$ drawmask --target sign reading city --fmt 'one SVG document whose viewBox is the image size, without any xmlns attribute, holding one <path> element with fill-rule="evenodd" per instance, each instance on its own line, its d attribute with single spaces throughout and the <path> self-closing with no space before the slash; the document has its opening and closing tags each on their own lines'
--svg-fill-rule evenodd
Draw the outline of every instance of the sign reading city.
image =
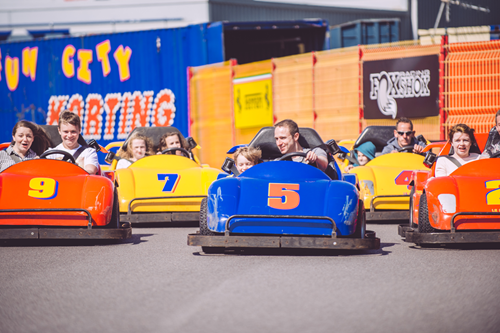
<svg viewBox="0 0 500 333">
<path fill-rule="evenodd" d="M 439 115 L 439 60 L 437 55 L 372 61 L 364 61 L 363 66 L 363 91 L 364 119 L 379 119 L 407 117 L 412 118 L 434 116 Z"/>
</svg>

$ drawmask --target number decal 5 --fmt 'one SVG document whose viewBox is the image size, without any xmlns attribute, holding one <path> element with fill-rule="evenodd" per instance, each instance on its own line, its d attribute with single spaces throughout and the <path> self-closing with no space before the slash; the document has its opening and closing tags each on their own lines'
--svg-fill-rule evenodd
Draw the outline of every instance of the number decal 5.
<svg viewBox="0 0 500 333">
<path fill-rule="evenodd" d="M 174 193 L 178 184 L 180 179 L 180 175 L 176 174 L 157 174 L 157 177 L 159 181 L 166 181 L 166 182 L 163 188 L 162 192 L 169 192 Z"/>
<path fill-rule="evenodd" d="M 486 199 L 487 205 L 500 205 L 500 180 L 491 180 L 493 181 L 489 181 L 485 182 L 485 187 L 488 189 L 492 189 L 494 190 L 488 192 L 486 196 Z"/>
<path fill-rule="evenodd" d="M 49 178 L 31 178 L 29 185 L 30 189 L 28 192 L 28 196 L 35 198 L 40 199 L 46 200 L 55 198 L 58 193 L 58 183 L 56 180 Z"/>
<path fill-rule="evenodd" d="M 294 192 L 299 190 L 299 184 L 289 184 L 273 183 L 269 184 L 268 202 L 268 206 L 276 209 L 287 210 L 294 209 L 299 205 L 300 201 L 300 196 L 298 192 Z M 284 201 L 282 200 L 284 196 Z"/>
</svg>

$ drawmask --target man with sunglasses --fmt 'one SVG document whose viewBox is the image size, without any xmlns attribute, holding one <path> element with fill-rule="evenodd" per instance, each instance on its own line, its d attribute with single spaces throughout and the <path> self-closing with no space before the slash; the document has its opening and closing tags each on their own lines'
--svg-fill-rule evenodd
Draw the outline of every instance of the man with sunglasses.
<svg viewBox="0 0 500 333">
<path fill-rule="evenodd" d="M 382 154 L 393 153 L 400 152 L 403 147 L 413 146 L 412 153 L 421 153 L 426 145 L 424 142 L 418 142 L 415 138 L 415 131 L 413 131 L 413 125 L 410 119 L 403 117 L 398 120 L 396 124 L 396 128 L 394 131 L 394 137 L 388 141 L 386 146 L 382 149 Z"/>
</svg>

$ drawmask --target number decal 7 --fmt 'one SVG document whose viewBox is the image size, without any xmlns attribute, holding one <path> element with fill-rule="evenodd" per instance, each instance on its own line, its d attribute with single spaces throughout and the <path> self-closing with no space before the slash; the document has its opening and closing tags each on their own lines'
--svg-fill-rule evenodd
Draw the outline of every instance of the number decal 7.
<svg viewBox="0 0 500 333">
<path fill-rule="evenodd" d="M 273 183 L 269 183 L 268 202 L 268 206 L 276 209 L 287 210 L 293 209 L 299 206 L 300 200 L 300 196 L 298 192 L 299 188 L 299 184 L 291 184 Z"/>
<path fill-rule="evenodd" d="M 52 199 L 56 197 L 58 193 L 58 183 L 56 180 L 49 178 L 31 178 L 29 185 L 30 189 L 28 192 L 28 196 L 38 199 L 47 200 Z"/>
<path fill-rule="evenodd" d="M 492 189 L 494 190 L 488 192 L 486 197 L 487 205 L 500 205 L 500 180 L 494 180 L 490 181 L 486 181 L 484 186 L 488 189 Z"/>
<path fill-rule="evenodd" d="M 178 184 L 180 179 L 180 175 L 176 174 L 157 174 L 158 181 L 166 181 L 166 182 L 163 188 L 162 192 L 169 192 L 174 193 Z"/>
</svg>

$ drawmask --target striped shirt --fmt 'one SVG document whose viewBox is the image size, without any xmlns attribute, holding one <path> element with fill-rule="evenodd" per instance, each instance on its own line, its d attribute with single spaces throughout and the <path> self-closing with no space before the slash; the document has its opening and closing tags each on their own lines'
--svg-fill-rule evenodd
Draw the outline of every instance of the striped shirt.
<svg viewBox="0 0 500 333">
<path fill-rule="evenodd" d="M 33 159 L 37 157 L 36 153 L 30 149 L 28 151 L 24 158 L 20 156 L 20 155 L 15 152 L 12 146 L 9 146 L 7 149 L 0 151 L 0 172 L 4 171 L 4 170 L 13 165 L 16 163 L 12 158 L 11 156 L 15 155 L 19 160 L 24 161 Z"/>
</svg>

